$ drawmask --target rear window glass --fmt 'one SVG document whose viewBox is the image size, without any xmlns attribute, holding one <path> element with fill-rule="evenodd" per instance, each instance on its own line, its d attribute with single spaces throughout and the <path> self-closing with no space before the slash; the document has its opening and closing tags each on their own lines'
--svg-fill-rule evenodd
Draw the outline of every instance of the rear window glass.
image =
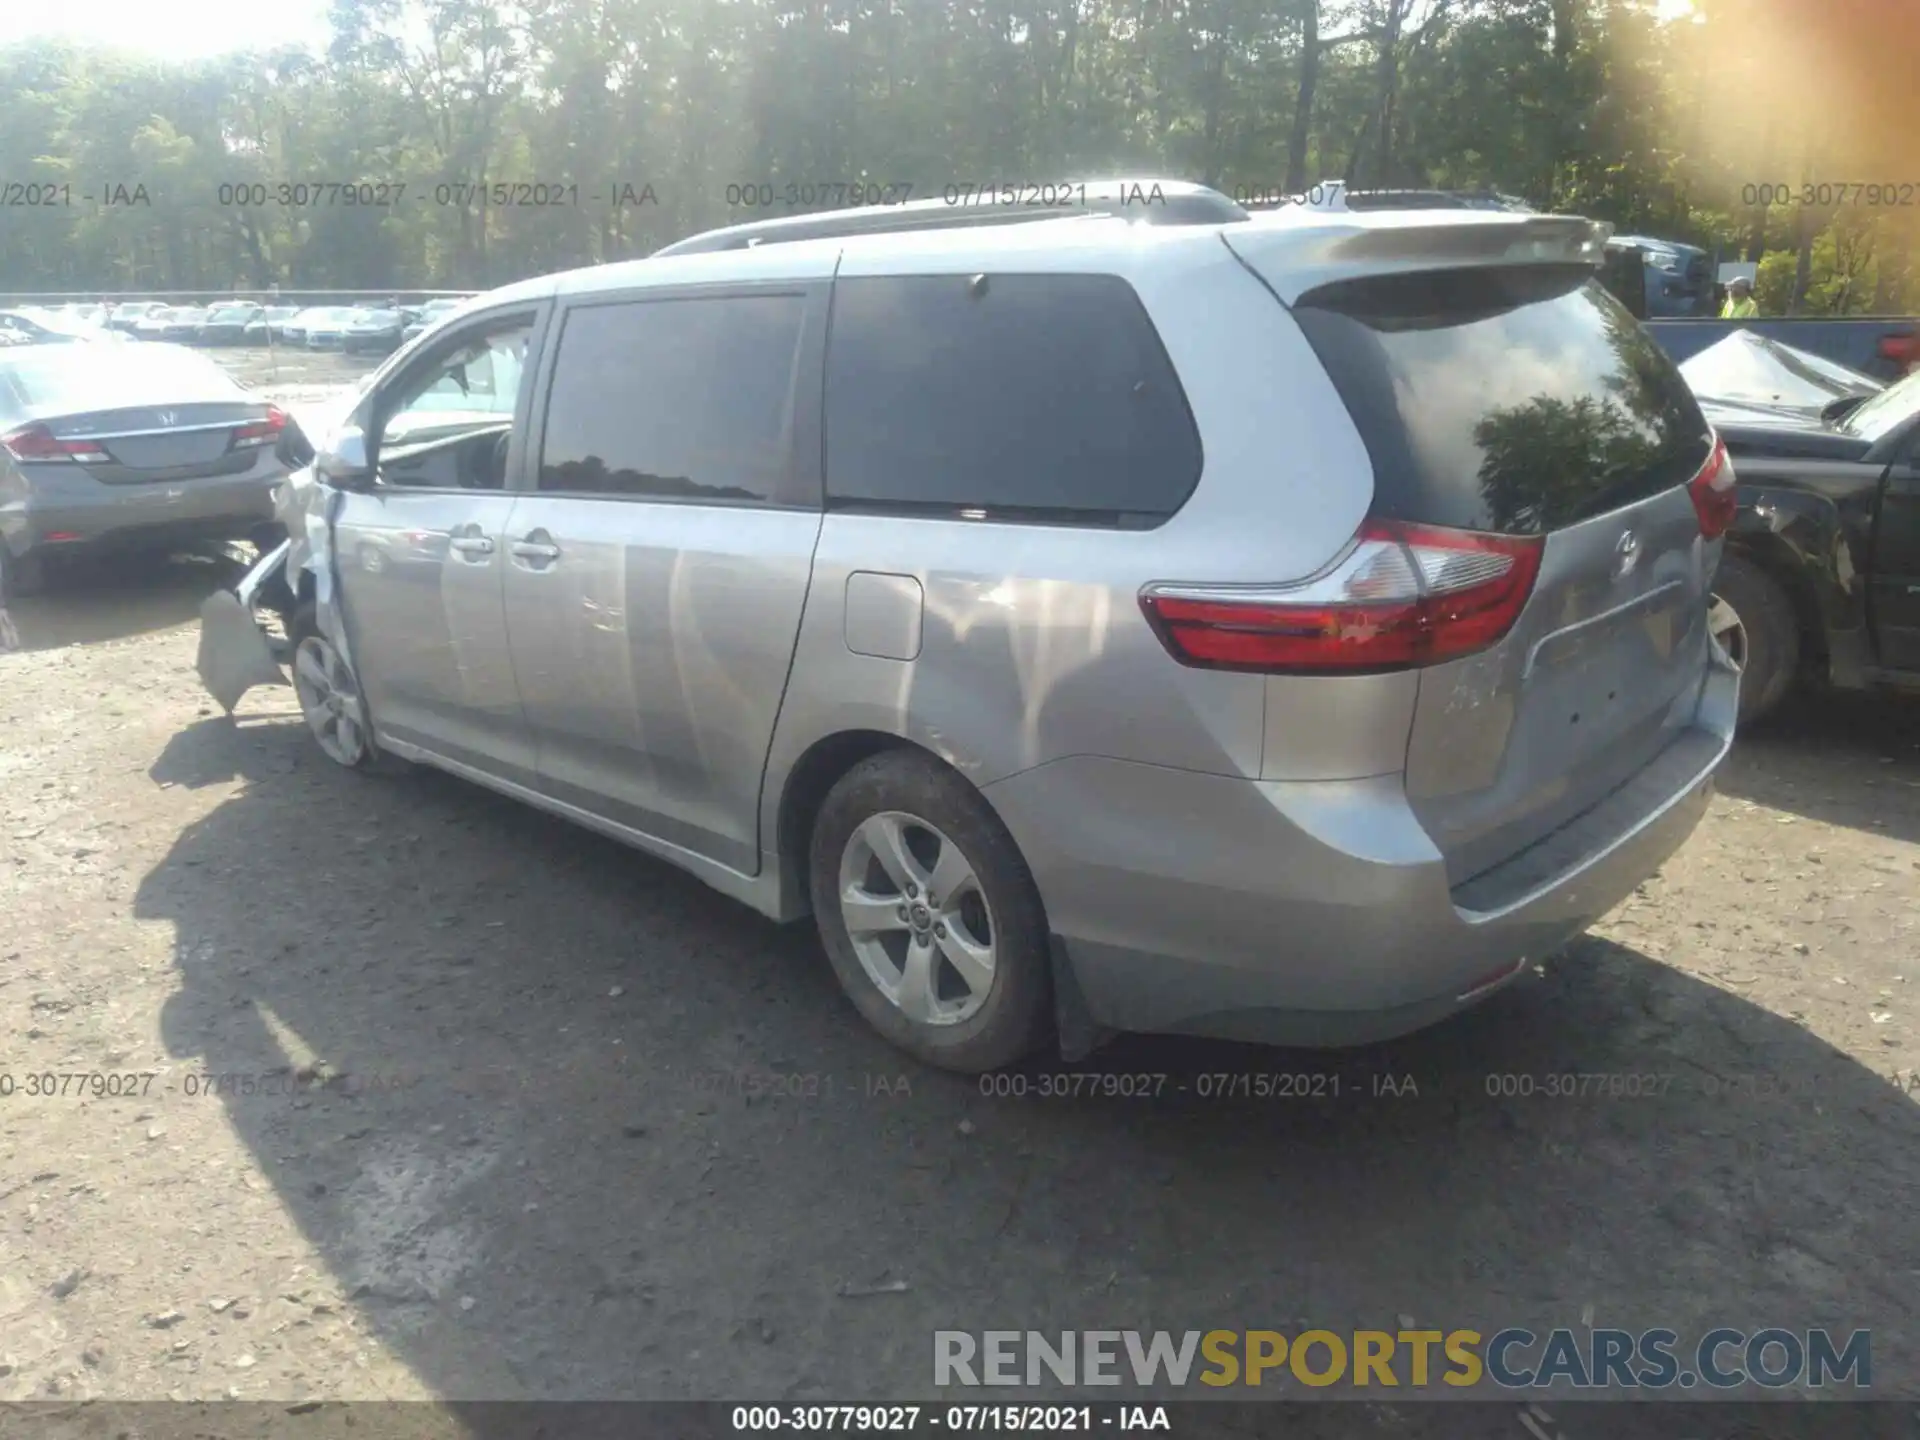
<svg viewBox="0 0 1920 1440">
<path fill-rule="evenodd" d="M 198 355 L 167 346 L 168 354 L 133 346 L 86 345 L 83 354 L 68 354 L 72 346 L 34 356 L 0 358 L 0 369 L 19 408 L 44 415 L 101 410 L 168 403 L 221 402 L 247 399 L 246 393 L 214 363 Z"/>
<path fill-rule="evenodd" d="M 1345 401 L 1368 448 L 1376 471 L 1375 515 L 1474 530 L 1530 534 L 1561 528 L 1684 484 L 1706 460 L 1712 444 L 1708 424 L 1675 365 L 1585 267 L 1532 266 L 1524 268 L 1413 274 L 1345 282 L 1307 294 L 1294 312 Z"/>
<path fill-rule="evenodd" d="M 828 503 L 1090 524 L 1149 526 L 1177 511 L 1196 485 L 1201 466 L 1201 444 L 1175 372 L 1138 298 L 1126 281 L 1106 275 L 995 275 L 846 279 L 835 286 L 827 369 L 826 444 Z"/>
</svg>

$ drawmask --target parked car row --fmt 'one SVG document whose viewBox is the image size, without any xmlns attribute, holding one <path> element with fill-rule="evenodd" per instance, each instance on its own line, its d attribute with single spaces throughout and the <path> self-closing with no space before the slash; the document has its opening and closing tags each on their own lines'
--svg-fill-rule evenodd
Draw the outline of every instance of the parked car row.
<svg viewBox="0 0 1920 1440">
<path fill-rule="evenodd" d="M 25 343 L 32 344 L 63 343 L 109 338 L 109 334 L 95 321 L 77 317 L 63 311 L 30 306 L 0 310 L 0 343 L 9 344 Z"/>
<path fill-rule="evenodd" d="M 298 313 L 286 322 L 279 337 L 283 343 L 303 345 L 311 349 L 336 349 L 349 352 L 385 354 L 398 348 L 417 313 L 415 308 L 359 307 L 318 307 Z"/>
<path fill-rule="evenodd" d="M 50 307 L 23 306 L 0 311 L 0 335 L 37 343 L 123 338 L 205 346 L 282 344 L 374 354 L 389 353 L 457 308 L 463 300 L 451 296 L 416 305 L 336 305 L 307 307 L 236 300 L 204 306 L 145 301 Z"/>
</svg>

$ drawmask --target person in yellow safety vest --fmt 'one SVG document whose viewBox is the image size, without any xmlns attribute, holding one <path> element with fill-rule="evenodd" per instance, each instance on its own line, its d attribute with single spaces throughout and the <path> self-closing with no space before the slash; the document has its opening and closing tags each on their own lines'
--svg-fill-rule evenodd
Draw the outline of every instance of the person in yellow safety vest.
<svg viewBox="0 0 1920 1440">
<path fill-rule="evenodd" d="M 1758 306 L 1752 296 L 1752 282 L 1742 275 L 1729 281 L 1727 297 L 1721 311 L 1720 318 L 1738 320 L 1759 317 Z"/>
</svg>

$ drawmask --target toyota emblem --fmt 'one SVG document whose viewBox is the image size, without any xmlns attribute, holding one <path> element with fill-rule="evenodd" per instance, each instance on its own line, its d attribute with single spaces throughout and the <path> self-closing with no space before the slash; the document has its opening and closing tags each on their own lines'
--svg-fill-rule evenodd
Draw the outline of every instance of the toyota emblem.
<svg viewBox="0 0 1920 1440">
<path fill-rule="evenodd" d="M 1630 530 L 1621 534 L 1615 546 L 1615 577 L 1623 577 L 1631 573 L 1639 561 L 1642 547 L 1640 539 L 1636 533 Z"/>
</svg>

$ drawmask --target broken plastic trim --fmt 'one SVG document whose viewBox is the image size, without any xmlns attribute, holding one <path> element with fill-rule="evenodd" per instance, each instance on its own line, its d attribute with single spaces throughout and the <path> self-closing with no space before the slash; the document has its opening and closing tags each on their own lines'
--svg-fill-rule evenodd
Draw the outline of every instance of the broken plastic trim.
<svg viewBox="0 0 1920 1440">
<path fill-rule="evenodd" d="M 250 597 L 262 581 L 283 567 L 289 547 L 285 542 L 255 566 L 237 589 L 216 591 L 201 606 L 201 628 L 195 667 L 205 688 L 230 717 L 244 693 L 257 686 L 288 684 L 264 632 L 255 620 L 253 604 L 239 597 L 243 589 Z"/>
<path fill-rule="evenodd" d="M 321 482 L 310 465 L 290 475 L 274 496 L 276 515 L 290 538 L 259 560 L 236 587 L 213 594 L 201 607 L 202 625 L 196 667 L 206 689 L 230 716 L 246 693 L 257 686 L 291 684 L 271 644 L 254 617 L 260 588 L 281 574 L 290 593 L 299 597 L 303 576 L 310 576 L 316 626 L 351 668 L 354 662 L 340 605 L 334 554 L 334 526 L 345 493 Z"/>
</svg>

